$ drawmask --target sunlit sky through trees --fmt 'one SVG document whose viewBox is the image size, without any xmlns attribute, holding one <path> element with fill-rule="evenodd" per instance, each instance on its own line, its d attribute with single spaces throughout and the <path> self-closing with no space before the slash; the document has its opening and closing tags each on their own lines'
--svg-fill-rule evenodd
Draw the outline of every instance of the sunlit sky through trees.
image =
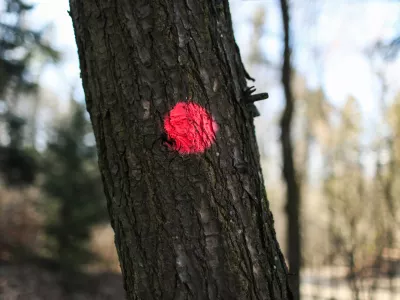
<svg viewBox="0 0 400 300">
<path fill-rule="evenodd" d="M 291 14 L 292 42 L 294 46 L 293 61 L 294 69 L 305 77 L 309 89 L 322 87 L 330 103 L 340 110 L 349 96 L 355 97 L 361 110 L 362 126 L 362 143 L 367 144 L 378 135 L 384 135 L 384 129 L 380 125 L 382 117 L 379 98 L 381 97 L 381 85 L 375 72 L 382 70 L 389 88 L 386 94 L 386 101 L 390 101 L 399 91 L 400 60 L 380 65 L 370 59 L 367 53 L 378 41 L 385 43 L 400 35 L 400 1 L 380 1 L 342 0 L 336 1 L 320 0 L 292 1 Z M 281 18 L 279 1 L 250 1 L 231 1 L 231 8 L 236 37 L 244 59 L 248 58 L 253 30 L 251 21 L 257 10 L 264 6 L 265 14 L 264 36 L 260 41 L 260 47 L 265 53 L 265 57 L 272 65 L 259 68 L 250 72 L 256 79 L 256 86 L 262 91 L 267 90 L 271 97 L 263 105 L 262 114 L 268 118 L 276 118 L 284 104 L 279 72 L 283 43 Z M 373 174 L 372 152 L 366 151 L 361 158 L 368 174 Z M 318 151 L 312 155 L 312 174 L 318 177 L 320 165 Z M 270 156 L 279 157 L 279 145 L 269 145 Z M 275 126 L 273 136 L 279 140 L 279 128 Z M 270 71 L 275 65 L 279 67 L 277 72 Z"/>
</svg>

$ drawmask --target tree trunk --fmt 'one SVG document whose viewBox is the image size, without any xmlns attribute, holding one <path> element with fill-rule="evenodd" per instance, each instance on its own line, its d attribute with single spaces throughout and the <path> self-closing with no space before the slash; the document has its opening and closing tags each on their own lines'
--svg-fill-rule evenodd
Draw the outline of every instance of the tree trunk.
<svg viewBox="0 0 400 300">
<path fill-rule="evenodd" d="M 285 96 L 286 104 L 281 120 L 281 136 L 283 167 L 283 176 L 286 182 L 286 207 L 288 224 L 287 235 L 287 256 L 290 273 L 290 282 L 293 293 L 294 299 L 300 299 L 300 278 L 301 256 L 301 240 L 300 217 L 300 204 L 301 197 L 299 184 L 297 180 L 295 166 L 293 156 L 293 147 L 291 137 L 291 126 L 293 118 L 294 106 L 294 100 L 291 87 L 292 82 L 291 79 L 292 70 L 291 63 L 290 26 L 289 8 L 287 0 L 280 0 L 284 35 L 284 46 L 282 72 L 282 82 Z"/>
<path fill-rule="evenodd" d="M 87 104 L 96 138 L 100 166 L 118 253 L 128 299 L 290 299 L 285 262 L 276 239 L 262 178 L 252 118 L 244 101 L 242 92 L 246 87 L 245 72 L 235 43 L 227 0 L 170 0 L 70 0 L 71 12 L 80 58 L 81 73 Z M 178 102 L 189 98 L 211 112 L 219 127 L 214 145 L 203 153 L 182 155 L 166 147 L 162 141 L 164 115 Z"/>
</svg>

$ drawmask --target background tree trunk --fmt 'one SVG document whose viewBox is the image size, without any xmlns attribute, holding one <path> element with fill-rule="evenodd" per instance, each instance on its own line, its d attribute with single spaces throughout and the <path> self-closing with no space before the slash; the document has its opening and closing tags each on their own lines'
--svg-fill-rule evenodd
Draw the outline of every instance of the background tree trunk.
<svg viewBox="0 0 400 300">
<path fill-rule="evenodd" d="M 299 184 L 297 180 L 295 165 L 293 157 L 293 147 L 291 137 L 291 126 L 293 118 L 294 108 L 294 99 L 291 87 L 292 82 L 291 78 L 292 72 L 291 61 L 290 28 L 290 23 L 289 8 L 287 0 L 280 0 L 281 6 L 282 20 L 284 32 L 284 44 L 282 74 L 282 82 L 284 90 L 286 105 L 283 112 L 281 120 L 281 137 L 283 168 L 283 174 L 286 184 L 286 203 L 287 221 L 287 256 L 290 272 L 290 282 L 294 297 L 294 299 L 300 299 L 300 278 L 301 256 L 301 242 L 300 213 L 301 197 Z"/>
<path fill-rule="evenodd" d="M 287 281 L 287 271 L 273 228 L 273 219 L 268 207 L 259 161 L 252 117 L 243 101 L 242 90 L 246 88 L 245 72 L 233 36 L 228 1 L 208 0 L 167 1 L 159 0 L 70 0 L 71 11 L 80 58 L 81 73 L 87 104 L 96 137 L 101 171 L 117 248 L 128 299 L 291 299 Z M 216 143 L 203 154 L 182 156 L 165 148 L 160 138 L 163 131 L 163 116 L 179 101 L 184 101 L 188 96 L 212 113 L 219 126 Z"/>
</svg>

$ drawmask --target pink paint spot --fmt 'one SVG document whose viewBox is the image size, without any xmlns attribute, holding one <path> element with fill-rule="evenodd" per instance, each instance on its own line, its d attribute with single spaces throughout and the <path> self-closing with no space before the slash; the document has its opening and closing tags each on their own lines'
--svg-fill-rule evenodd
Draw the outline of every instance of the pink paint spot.
<svg viewBox="0 0 400 300">
<path fill-rule="evenodd" d="M 174 142 L 168 146 L 172 149 L 177 151 L 182 154 L 201 153 L 211 146 L 215 139 L 215 135 L 218 127 L 212 116 L 204 108 L 193 102 L 189 101 L 187 102 L 180 102 L 175 105 L 164 118 L 164 127 L 169 141 Z"/>
</svg>

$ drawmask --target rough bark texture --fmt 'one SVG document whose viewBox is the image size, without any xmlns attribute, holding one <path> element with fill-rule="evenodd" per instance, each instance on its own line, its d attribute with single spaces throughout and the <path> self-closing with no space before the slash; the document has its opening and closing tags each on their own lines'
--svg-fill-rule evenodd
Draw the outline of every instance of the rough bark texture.
<svg viewBox="0 0 400 300">
<path fill-rule="evenodd" d="M 300 203 L 301 197 L 299 184 L 297 179 L 293 156 L 293 147 L 291 137 L 291 130 L 294 108 L 294 100 L 291 88 L 292 81 L 291 78 L 292 69 L 291 64 L 290 26 L 289 8 L 287 0 L 280 0 L 281 6 L 282 20 L 284 32 L 284 46 L 282 72 L 282 82 L 286 101 L 286 105 L 281 120 L 281 138 L 283 165 L 283 176 L 286 182 L 286 195 L 287 229 L 287 256 L 290 272 L 290 281 L 291 289 L 293 293 L 294 299 L 300 299 L 300 277 L 301 255 Z"/>
<path fill-rule="evenodd" d="M 128 299 L 290 299 L 285 263 L 277 242 L 263 184 L 252 118 L 242 99 L 242 90 L 246 87 L 245 72 L 234 40 L 228 2 L 213 0 L 119 0 L 70 0 L 71 11 L 80 58 L 81 72 L 87 103 L 97 142 L 100 169 L 102 173 L 109 211 Z M 175 104 L 188 96 L 211 112 L 219 125 L 216 143 L 203 154 L 182 156 L 165 148 L 160 137 L 163 131 L 162 118 Z"/>
</svg>

